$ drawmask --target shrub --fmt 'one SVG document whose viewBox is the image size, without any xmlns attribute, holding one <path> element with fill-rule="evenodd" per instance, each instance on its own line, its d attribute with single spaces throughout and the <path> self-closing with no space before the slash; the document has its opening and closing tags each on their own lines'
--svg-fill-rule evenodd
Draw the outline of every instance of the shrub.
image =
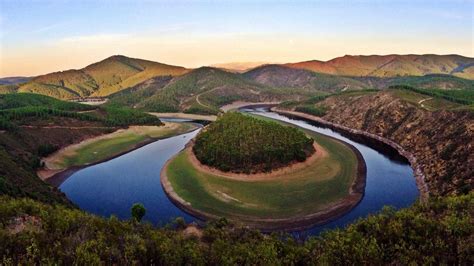
<svg viewBox="0 0 474 266">
<path fill-rule="evenodd" d="M 134 220 L 140 222 L 146 213 L 146 210 L 143 204 L 139 203 L 135 203 L 132 207 L 131 210 L 131 214 Z"/>
</svg>

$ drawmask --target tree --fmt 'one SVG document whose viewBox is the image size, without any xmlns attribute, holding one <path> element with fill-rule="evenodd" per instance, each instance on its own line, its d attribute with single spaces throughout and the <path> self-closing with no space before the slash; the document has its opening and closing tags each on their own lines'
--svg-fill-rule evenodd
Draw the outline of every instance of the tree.
<svg viewBox="0 0 474 266">
<path fill-rule="evenodd" d="M 131 214 L 134 219 L 138 222 L 140 222 L 146 213 L 146 210 L 143 204 L 139 203 L 134 203 L 131 209 Z"/>
</svg>

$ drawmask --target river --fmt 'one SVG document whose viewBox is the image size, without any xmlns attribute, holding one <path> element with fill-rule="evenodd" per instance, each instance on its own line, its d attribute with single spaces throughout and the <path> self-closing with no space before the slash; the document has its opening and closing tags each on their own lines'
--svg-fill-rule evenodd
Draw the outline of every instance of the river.
<svg viewBox="0 0 474 266">
<path fill-rule="evenodd" d="M 137 202 L 143 203 L 148 212 L 144 219 L 158 225 L 163 225 L 180 216 L 188 222 L 196 221 L 196 219 L 180 210 L 167 198 L 160 184 L 160 172 L 165 162 L 181 150 L 199 131 L 199 129 L 192 132 L 154 142 L 131 152 L 111 160 L 85 168 L 73 174 L 61 184 L 60 190 L 64 192 L 70 200 L 86 211 L 106 217 L 114 215 L 122 219 L 130 218 L 130 207 Z M 312 125 L 307 122 L 288 118 L 261 108 L 241 110 L 294 124 L 303 128 L 331 136 L 351 144 L 360 151 L 366 163 L 367 171 L 365 194 L 360 203 L 348 213 L 331 222 L 299 233 L 305 235 L 317 234 L 323 230 L 347 225 L 357 219 L 378 212 L 386 205 L 401 208 L 409 206 L 417 199 L 419 194 L 410 165 L 405 161 L 394 158 L 372 148 L 364 144 L 350 139 L 330 129 Z"/>
</svg>

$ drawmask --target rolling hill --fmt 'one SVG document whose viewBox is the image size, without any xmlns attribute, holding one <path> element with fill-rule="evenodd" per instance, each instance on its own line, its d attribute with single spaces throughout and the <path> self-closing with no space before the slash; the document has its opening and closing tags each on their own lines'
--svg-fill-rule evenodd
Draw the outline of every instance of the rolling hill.
<svg viewBox="0 0 474 266">
<path fill-rule="evenodd" d="M 230 63 L 214 64 L 209 67 L 211 67 L 220 68 L 221 69 L 232 72 L 238 73 L 242 73 L 263 65 L 270 64 L 267 62 L 228 62 Z"/>
<path fill-rule="evenodd" d="M 372 89 L 383 89 L 393 85 L 407 85 L 420 88 L 441 89 L 474 89 L 474 81 L 471 73 L 474 66 L 474 59 L 456 55 L 401 55 L 375 56 L 344 56 L 326 62 L 312 61 L 281 65 L 263 65 L 252 69 L 244 73 L 238 73 L 210 67 L 204 67 L 192 70 L 177 66 L 163 64 L 151 61 L 116 55 L 78 70 L 68 70 L 35 77 L 25 83 L 0 85 L 0 93 L 28 92 L 46 95 L 61 99 L 68 99 L 81 97 L 107 96 L 112 98 L 112 103 L 125 105 L 152 111 L 165 111 L 169 112 L 182 111 L 202 113 L 216 113 L 219 106 L 236 100 L 255 101 L 279 101 L 293 99 L 300 100 L 311 96 L 351 90 Z"/>
<path fill-rule="evenodd" d="M 24 83 L 30 80 L 32 78 L 28 77 L 7 77 L 3 78 L 0 78 L 0 85 L 12 85 Z"/>
<path fill-rule="evenodd" d="M 285 66 L 294 68 L 310 70 L 316 72 L 336 75 L 351 76 L 366 76 L 385 77 L 408 76 L 421 76 L 429 74 L 448 74 L 469 79 L 474 79 L 474 58 L 471 58 L 458 55 L 436 55 L 428 54 L 426 55 L 380 55 L 358 56 L 347 55 L 342 57 L 338 57 L 328 61 L 320 61 L 316 60 L 294 63 L 285 64 Z"/>
<path fill-rule="evenodd" d="M 126 56 L 113 56 L 96 63 L 92 64 L 82 69 L 76 70 L 70 70 L 52 73 L 36 77 L 24 84 L 17 87 L 15 91 L 22 92 L 29 92 L 42 94 L 62 99 L 68 99 L 77 97 L 96 96 L 106 96 L 145 81 L 153 77 L 160 76 L 173 76 L 183 74 L 189 70 L 182 67 L 168 65 L 146 60 L 124 57 Z"/>
<path fill-rule="evenodd" d="M 298 88 L 314 92 L 314 91 L 329 92 L 336 92 L 344 90 L 354 90 L 363 89 L 368 87 L 366 83 L 351 78 L 318 73 L 302 69 L 297 69 L 279 65 L 265 65 L 253 69 L 243 74 L 243 76 L 258 83 L 274 87 L 279 87 Z"/>
<path fill-rule="evenodd" d="M 209 114 L 214 114 L 218 112 L 218 107 L 237 100 L 254 101 L 270 101 L 297 97 L 292 90 L 288 89 L 275 88 L 260 84 L 248 79 L 241 75 L 228 72 L 215 68 L 207 67 L 203 67 L 191 71 L 181 76 L 166 80 L 153 79 L 145 82 L 134 87 L 111 96 L 110 104 L 124 104 L 151 111 L 162 112 L 171 112 L 182 111 L 194 113 Z"/>
</svg>

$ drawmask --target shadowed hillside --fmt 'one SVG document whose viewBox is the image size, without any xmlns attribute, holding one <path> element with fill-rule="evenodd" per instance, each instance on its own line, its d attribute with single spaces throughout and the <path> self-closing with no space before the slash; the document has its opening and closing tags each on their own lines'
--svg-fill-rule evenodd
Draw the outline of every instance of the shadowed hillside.
<svg viewBox="0 0 474 266">
<path fill-rule="evenodd" d="M 463 78 L 474 79 L 474 58 L 470 58 L 457 55 L 431 55 L 389 55 L 381 56 L 377 55 L 363 56 L 356 56 L 348 55 L 327 61 L 321 61 L 315 60 L 295 63 L 285 64 L 286 66 L 295 68 L 311 70 L 311 71 L 336 75 L 353 76 L 367 76 L 384 77 L 407 76 L 422 76 L 428 74 L 449 74 Z"/>
</svg>

